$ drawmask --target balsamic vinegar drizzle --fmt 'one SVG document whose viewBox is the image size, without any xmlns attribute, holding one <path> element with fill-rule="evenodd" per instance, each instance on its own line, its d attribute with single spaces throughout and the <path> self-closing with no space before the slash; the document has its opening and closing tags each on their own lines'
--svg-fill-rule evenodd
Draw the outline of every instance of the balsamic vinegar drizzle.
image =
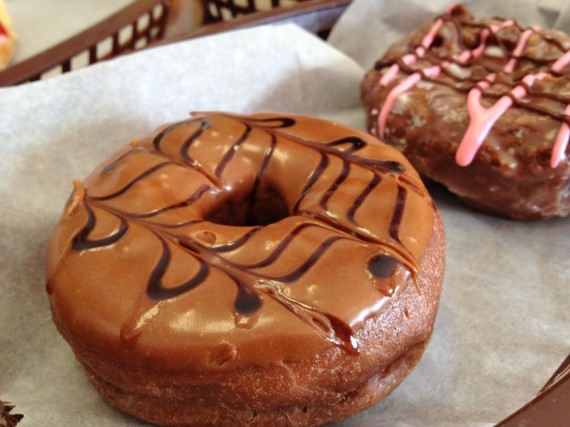
<svg viewBox="0 0 570 427">
<path fill-rule="evenodd" d="M 118 242 L 128 231 L 130 222 L 142 224 L 158 239 L 162 248 L 162 253 L 149 278 L 146 290 L 147 297 L 156 303 L 180 296 L 203 284 L 213 268 L 221 271 L 236 284 L 237 294 L 234 303 L 235 316 L 248 316 L 258 311 L 263 304 L 262 295 L 272 298 L 312 327 L 324 339 L 352 353 L 358 352 L 358 343 L 350 326 L 330 313 L 324 313 L 303 302 L 294 300 L 280 290 L 293 285 L 315 265 L 317 261 L 339 241 L 344 240 L 380 244 L 386 248 L 386 253 L 381 253 L 370 260 L 368 266 L 371 275 L 381 279 L 388 279 L 396 266 L 404 260 L 404 266 L 414 275 L 417 271 L 417 262 L 400 241 L 399 230 L 406 202 L 407 189 L 420 192 L 415 183 L 408 179 L 399 179 L 404 166 L 396 162 L 367 159 L 358 156 L 358 152 L 366 146 L 366 142 L 356 137 L 344 138 L 324 144 L 296 137 L 283 130 L 295 125 L 295 120 L 288 118 L 257 119 L 230 116 L 244 125 L 244 131 L 221 158 L 212 178 L 189 154 L 190 147 L 211 124 L 207 119 L 192 119 L 169 126 L 154 136 L 151 153 L 163 156 L 167 159 L 141 173 L 124 186 L 109 195 L 96 197 L 85 194 L 83 200 L 87 215 L 87 222 L 74 238 L 71 247 L 75 251 L 86 251 L 110 246 Z M 286 139 L 320 152 L 321 160 L 310 176 L 292 210 L 292 214 L 310 216 L 318 221 L 298 225 L 278 244 L 266 258 L 251 264 L 240 264 L 224 258 L 222 254 L 234 251 L 248 243 L 263 227 L 249 227 L 242 236 L 229 243 L 208 245 L 190 237 L 177 234 L 175 228 L 203 220 L 194 220 L 181 224 L 158 224 L 147 220 L 161 213 L 191 205 L 209 192 L 219 192 L 222 172 L 235 156 L 242 144 L 246 143 L 254 129 L 268 133 L 270 140 L 251 191 L 251 198 L 255 196 L 280 139 Z M 129 191 L 134 185 L 150 175 L 171 164 L 181 164 L 162 152 L 162 142 L 169 133 L 180 127 L 200 125 L 182 145 L 179 154 L 185 166 L 195 168 L 206 176 L 212 185 L 202 185 L 187 199 L 169 206 L 142 213 L 128 213 L 104 203 Z M 397 198 L 389 229 L 390 241 L 378 241 L 359 230 L 355 215 L 366 199 L 383 178 L 397 182 Z M 370 181 L 347 212 L 347 218 L 356 227 L 352 230 L 334 221 L 327 208 L 329 200 L 347 178 L 354 164 L 364 166 L 371 174 Z M 335 230 L 335 235 L 325 238 L 303 262 L 281 276 L 274 276 L 254 271 L 278 262 L 282 254 L 300 234 L 310 232 L 311 229 Z M 322 197 L 319 203 L 326 215 L 318 215 L 301 210 L 302 203 L 329 165 L 331 155 L 342 160 L 342 170 Z M 183 250 L 197 261 L 197 271 L 183 283 L 165 285 L 164 278 L 170 264 L 173 245 Z M 92 206 L 103 209 L 120 220 L 120 226 L 110 236 L 97 240 L 90 240 L 89 236 L 96 226 L 96 217 Z M 107 173 L 130 156 L 145 150 L 135 147 L 103 169 L 102 174 Z M 137 332 L 127 331 L 130 340 L 136 341 Z M 388 254 L 393 252 L 397 257 Z"/>
</svg>

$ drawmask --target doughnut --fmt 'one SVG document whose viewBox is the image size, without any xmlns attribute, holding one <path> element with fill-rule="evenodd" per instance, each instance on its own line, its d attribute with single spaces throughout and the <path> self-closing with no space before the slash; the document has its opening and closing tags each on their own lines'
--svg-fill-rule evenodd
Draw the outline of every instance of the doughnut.
<svg viewBox="0 0 570 427">
<path fill-rule="evenodd" d="M 73 350 L 88 379 L 108 402 L 128 414 L 159 425 L 318 425 L 341 419 L 370 407 L 393 390 L 415 366 L 430 339 L 440 297 L 445 259 L 445 239 L 441 217 L 416 171 L 400 153 L 365 132 L 316 118 L 263 113 L 250 116 L 221 113 L 194 113 L 186 120 L 165 126 L 118 151 L 75 186 L 48 245 L 46 286 L 55 325 Z"/>
<path fill-rule="evenodd" d="M 364 77 L 361 86 L 361 93 L 370 132 L 402 151 L 425 179 L 441 183 L 470 206 L 489 213 L 518 220 L 535 220 L 568 215 L 570 211 L 570 165 L 568 144 L 570 117 L 570 66 L 570 38 L 565 34 L 534 26 L 526 28 L 512 19 L 491 19 L 476 21 L 464 6 L 452 6 L 447 12 L 395 43 Z"/>
</svg>

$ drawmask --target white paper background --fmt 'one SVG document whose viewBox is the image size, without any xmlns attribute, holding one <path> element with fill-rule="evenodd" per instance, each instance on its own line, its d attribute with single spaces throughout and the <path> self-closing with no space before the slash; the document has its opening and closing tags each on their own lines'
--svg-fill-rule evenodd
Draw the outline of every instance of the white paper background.
<svg viewBox="0 0 570 427">
<path fill-rule="evenodd" d="M 339 20 L 328 40 L 330 44 L 338 48 L 366 68 L 370 68 L 394 41 L 435 17 L 445 12 L 450 5 L 463 2 L 478 18 L 497 17 L 513 18 L 525 26 L 538 24 L 544 27 L 568 31 L 570 20 L 570 2 L 566 0 L 468 0 L 460 1 L 440 0 L 353 0 L 348 9 Z"/>
<path fill-rule="evenodd" d="M 276 111 L 318 115 L 363 128 L 364 118 L 357 91 L 364 69 L 353 60 L 296 27 L 290 25 L 255 29 L 162 47 L 101 64 L 57 78 L 0 91 L 0 256 L 0 399 L 13 401 L 25 416 L 22 426 L 141 425 L 108 406 L 88 383 L 68 347 L 53 326 L 44 287 L 44 256 L 49 235 L 71 190 L 72 178 L 83 178 L 112 151 L 165 122 L 184 118 L 190 110 L 223 110 L 239 112 Z M 470 211 L 441 189 L 434 189 L 434 197 L 443 215 L 447 233 L 448 251 L 445 285 L 434 337 L 420 365 L 394 393 L 372 409 L 343 422 L 338 426 L 478 426 L 496 423 L 531 398 L 570 351 L 570 299 L 569 218 L 533 223 L 507 221 Z M 333 34 L 333 43 L 353 38 L 341 47 L 364 66 L 369 49 L 379 49 L 363 24 L 357 33 L 353 26 L 359 16 L 374 20 L 386 2 L 356 0 Z M 430 17 L 411 14 L 418 23 Z"/>
<path fill-rule="evenodd" d="M 19 62 L 43 51 L 93 25 L 116 12 L 134 0 L 99 0 L 95 3 L 87 0 L 6 0 L 7 7 L 12 17 L 15 29 L 18 35 L 18 42 L 12 63 Z"/>
</svg>

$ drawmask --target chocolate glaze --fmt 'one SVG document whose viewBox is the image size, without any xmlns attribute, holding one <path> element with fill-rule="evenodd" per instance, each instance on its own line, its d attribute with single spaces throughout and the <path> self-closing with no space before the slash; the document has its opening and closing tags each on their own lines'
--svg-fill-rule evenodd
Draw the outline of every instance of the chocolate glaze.
<svg viewBox="0 0 570 427">
<path fill-rule="evenodd" d="M 75 333 L 92 330 L 91 344 L 116 354 L 137 346 L 148 351 L 144 356 L 132 353 L 133 361 L 169 359 L 167 349 L 183 349 L 200 364 L 201 350 L 222 340 L 232 342 L 238 350 L 232 363 L 269 363 L 273 360 L 296 359 L 307 353 L 333 346 L 353 354 L 358 352 L 357 330 L 412 279 L 432 233 L 434 207 L 415 172 L 398 152 L 357 131 L 313 119 L 267 115 L 245 116 L 210 113 L 164 127 L 154 135 L 119 152 L 90 175 L 83 185 L 78 185 L 51 240 L 48 261 L 48 287 L 55 316 L 74 318 Z M 208 222 L 208 214 L 228 203 L 238 207 L 249 205 L 269 192 L 280 195 L 289 215 L 273 224 L 235 226 Z M 106 293 L 114 294 L 122 303 L 103 299 Z M 176 364 L 192 365 L 193 360 L 169 361 Z M 268 353 L 258 349 L 262 342 L 272 350 Z M 402 268 L 410 274 L 395 274 Z"/>
<path fill-rule="evenodd" d="M 570 38 L 565 34 L 537 27 L 524 28 L 514 20 L 495 18 L 476 22 L 467 9 L 460 4 L 395 43 L 365 76 L 361 87 L 363 103 L 367 111 L 369 131 L 402 151 L 420 172 L 431 180 L 441 183 L 471 206 L 487 212 L 516 219 L 538 219 L 569 215 L 570 210 L 570 157 L 569 153 L 570 125 L 570 105 L 568 95 L 570 87 Z"/>
<path fill-rule="evenodd" d="M 425 54 L 409 65 L 404 62 L 403 57 L 383 58 L 375 63 L 374 69 L 380 71 L 395 64 L 404 75 L 420 74 L 422 80 L 445 86 L 461 93 L 467 93 L 474 89 L 480 91 L 483 98 L 498 99 L 504 96 L 509 97 L 515 107 L 548 116 L 561 123 L 570 124 L 570 116 L 564 113 L 564 108 L 568 103 L 568 97 L 560 91 L 546 90 L 542 84 L 537 88 L 522 81 L 523 77 L 531 70 L 533 74 L 543 71 L 548 73 L 551 79 L 562 79 L 561 85 L 567 80 L 567 71 L 557 71 L 551 67 L 570 48 L 569 44 L 536 29 L 523 27 L 514 20 L 511 25 L 497 31 L 492 31 L 492 25 L 500 25 L 508 20 L 497 18 L 486 23 L 470 21 L 472 18 L 464 13 L 452 13 L 456 10 L 464 10 L 458 7 L 438 17 L 435 21 L 442 20 L 443 26 L 448 25 L 454 27 L 454 33 L 448 44 L 444 46 L 443 37 L 436 35 Z M 516 32 L 518 39 L 525 30 L 531 31 L 534 37 L 542 39 L 532 44 L 545 43 L 548 47 L 544 48 L 550 55 L 546 57 L 538 57 L 528 53 L 526 48 L 521 55 L 514 55 L 514 46 L 506 36 L 500 36 L 501 33 Z M 497 46 L 502 52 L 501 59 L 494 62 L 484 55 L 477 58 L 473 57 L 474 48 L 479 45 L 482 31 L 490 31 L 485 46 Z M 492 74 L 500 74 L 501 78 L 498 82 L 488 81 L 492 85 L 497 83 L 495 87 L 485 90 L 478 85 Z M 468 76 L 463 78 L 453 73 L 446 64 L 453 63 L 469 71 Z M 525 87 L 528 96 L 521 100 L 515 97 L 510 91 L 515 85 Z M 517 62 L 512 75 L 504 70 L 507 63 L 514 58 Z M 439 66 L 441 71 L 437 76 L 431 76 L 425 71 L 433 66 Z M 468 52 L 472 56 L 466 61 L 461 61 L 455 55 L 459 52 Z M 417 56 L 417 45 L 411 43 L 406 47 L 410 55 Z M 541 105 L 540 98 L 546 98 L 559 104 L 554 108 L 550 105 Z M 476 43 L 466 44 L 466 34 L 475 39 Z"/>
</svg>

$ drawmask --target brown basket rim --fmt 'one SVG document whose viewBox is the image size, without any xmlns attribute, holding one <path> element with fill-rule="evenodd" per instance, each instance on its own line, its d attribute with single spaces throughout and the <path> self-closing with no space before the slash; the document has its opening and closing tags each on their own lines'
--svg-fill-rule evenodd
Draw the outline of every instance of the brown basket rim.
<svg viewBox="0 0 570 427">
<path fill-rule="evenodd" d="M 307 30 L 321 36 L 329 31 L 336 21 L 349 5 L 352 0 L 312 0 L 308 1 L 303 1 L 291 6 L 286 6 L 266 11 L 260 11 L 252 14 L 242 15 L 227 21 L 220 21 L 199 27 L 184 34 L 164 39 L 154 45 L 159 45 L 206 36 L 239 29 L 269 24 L 274 24 L 288 22 L 295 22 Z"/>
<path fill-rule="evenodd" d="M 108 58 L 106 57 L 98 58 L 92 57 L 91 51 L 96 48 L 97 44 L 110 37 L 118 37 L 118 32 L 127 27 L 134 25 L 137 20 L 146 14 L 152 13 L 155 7 L 162 5 L 166 10 L 160 18 L 158 39 L 163 37 L 168 15 L 168 6 L 169 0 L 137 0 L 104 20 L 48 49 L 20 62 L 14 64 L 0 72 L 0 87 L 20 84 L 29 81 L 41 79 L 41 74 L 56 67 L 61 66 L 64 72 L 70 71 L 69 64 L 72 58 L 81 53 L 88 51 L 90 55 L 90 64 Z M 114 39 L 113 52 L 108 57 L 115 56 L 124 52 L 124 48 L 118 48 Z"/>
<path fill-rule="evenodd" d="M 239 16 L 228 21 L 220 21 L 199 27 L 177 36 L 163 38 L 168 16 L 169 0 L 137 0 L 107 19 L 64 41 L 55 46 L 21 62 L 15 64 L 0 72 L 0 87 L 15 85 L 41 78 L 41 74 L 61 65 L 63 72 L 70 71 L 69 63 L 73 57 L 84 51 L 89 51 L 102 41 L 110 37 L 114 37 L 121 29 L 134 24 L 135 21 L 161 3 L 167 9 L 161 18 L 160 37 L 150 43 L 149 47 L 157 46 L 254 26 L 277 23 L 294 22 L 309 31 L 324 38 L 337 20 L 351 2 L 351 0 L 319 0 L 301 1 L 291 6 L 286 6 Z M 90 58 L 90 64 L 107 58 Z M 124 50 L 116 50 L 110 57 L 124 53 Z"/>
</svg>

